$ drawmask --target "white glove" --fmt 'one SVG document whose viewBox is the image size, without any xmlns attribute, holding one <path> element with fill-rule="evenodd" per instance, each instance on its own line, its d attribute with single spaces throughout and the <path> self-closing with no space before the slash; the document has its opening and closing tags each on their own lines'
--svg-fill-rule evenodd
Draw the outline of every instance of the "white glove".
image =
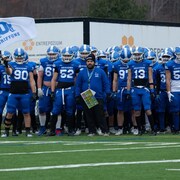
<svg viewBox="0 0 180 180">
<path fill-rule="evenodd" d="M 169 102 L 171 102 L 173 97 L 175 96 L 169 91 L 167 93 Z"/>
<path fill-rule="evenodd" d="M 39 98 L 43 96 L 44 94 L 41 88 L 38 88 L 38 96 Z"/>
</svg>

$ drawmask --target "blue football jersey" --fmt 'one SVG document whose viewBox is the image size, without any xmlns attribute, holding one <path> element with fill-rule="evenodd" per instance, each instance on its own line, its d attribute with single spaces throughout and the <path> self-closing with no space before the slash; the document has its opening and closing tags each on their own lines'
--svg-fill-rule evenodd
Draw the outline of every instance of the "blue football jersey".
<svg viewBox="0 0 180 180">
<path fill-rule="evenodd" d="M 175 60 L 172 60 L 168 61 L 165 65 L 165 69 L 170 71 L 171 75 L 171 91 L 174 92 L 180 92 L 180 64 L 175 62 Z"/>
<path fill-rule="evenodd" d="M 87 67 L 86 62 L 86 61 L 80 58 L 77 58 L 73 61 L 77 61 L 80 65 L 79 64 L 80 71 Z"/>
<path fill-rule="evenodd" d="M 10 75 L 7 75 L 6 71 L 5 70 L 5 66 L 4 65 L 0 65 L 0 89 L 9 89 L 10 87 L 11 82 L 10 77 Z"/>
<path fill-rule="evenodd" d="M 102 68 L 100 69 L 106 70 L 108 68 L 108 64 L 106 60 L 99 58 L 101 59 L 96 59 L 95 64 L 95 66 L 98 68 Z"/>
<path fill-rule="evenodd" d="M 50 82 L 53 76 L 54 70 L 54 61 L 49 61 L 48 58 L 45 57 L 45 58 L 40 59 L 40 66 L 44 67 L 43 68 L 43 73 L 44 71 L 43 76 L 43 81 L 47 81 Z"/>
<path fill-rule="evenodd" d="M 29 72 L 32 72 L 33 70 L 33 68 L 32 67 L 27 64 L 29 63 L 19 64 L 15 63 L 17 62 L 10 62 L 9 64 L 12 69 L 12 74 L 10 75 L 11 81 L 11 82 L 16 81 L 24 81 L 28 82 L 29 80 Z"/>
<path fill-rule="evenodd" d="M 56 81 L 61 82 L 74 82 L 74 78 L 75 78 L 77 72 L 79 71 L 80 63 L 76 62 L 78 61 L 72 60 L 71 62 L 67 63 L 66 63 L 62 61 L 58 61 L 54 63 L 54 68 L 55 66 L 57 73 L 58 71 L 58 80 Z"/>
<path fill-rule="evenodd" d="M 144 59 L 145 60 L 140 61 L 142 62 L 137 62 L 133 60 L 130 60 L 128 63 L 128 69 L 131 69 L 132 73 L 132 79 L 148 79 L 148 68 L 151 67 L 152 67 L 152 61 Z"/>
<path fill-rule="evenodd" d="M 165 69 L 165 65 L 163 64 L 159 64 L 159 65 L 155 67 L 157 68 L 155 68 L 157 76 L 161 77 L 160 78 L 160 84 L 159 87 L 160 85 L 160 90 L 166 90 L 166 78 Z"/>
<path fill-rule="evenodd" d="M 165 65 L 165 69 L 169 70 L 171 73 L 171 79 L 174 80 L 180 80 L 180 64 L 175 62 L 174 60 L 170 60 L 172 61 L 168 61 Z"/>
<path fill-rule="evenodd" d="M 122 87 L 127 87 L 127 77 L 128 75 L 127 64 L 120 62 L 122 61 L 117 61 L 113 64 L 114 68 L 114 73 L 115 71 L 118 75 L 118 89 Z"/>
</svg>

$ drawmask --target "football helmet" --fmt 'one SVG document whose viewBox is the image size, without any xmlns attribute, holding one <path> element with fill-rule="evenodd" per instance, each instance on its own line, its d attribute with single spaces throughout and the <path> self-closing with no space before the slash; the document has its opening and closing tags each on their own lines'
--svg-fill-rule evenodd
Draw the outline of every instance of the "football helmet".
<svg viewBox="0 0 180 180">
<path fill-rule="evenodd" d="M 70 47 L 73 52 L 73 53 L 77 53 L 79 51 L 79 47 L 74 45 L 75 46 L 72 46 Z"/>
<path fill-rule="evenodd" d="M 175 47 L 174 52 L 175 55 L 177 60 L 180 61 L 180 45 L 179 47 Z"/>
<path fill-rule="evenodd" d="M 137 62 L 140 62 L 143 58 L 144 53 L 144 49 L 141 47 L 136 47 L 135 49 L 134 47 L 132 51 L 133 59 L 134 60 Z"/>
<path fill-rule="evenodd" d="M 25 57 L 26 55 L 24 49 L 20 48 L 16 48 L 18 49 L 15 49 L 13 56 L 14 54 L 14 58 L 17 64 L 23 64 L 25 61 Z"/>
<path fill-rule="evenodd" d="M 5 65 L 4 64 L 4 60 L 9 62 L 13 60 L 12 56 L 10 52 L 5 50 L 6 51 L 1 51 L 1 64 Z"/>
<path fill-rule="evenodd" d="M 5 50 L 6 51 L 1 51 L 1 56 L 2 60 L 11 61 L 12 60 L 12 56 L 10 52 Z"/>
<path fill-rule="evenodd" d="M 73 52 L 71 48 L 69 47 L 67 47 L 63 49 L 61 53 L 62 53 L 62 61 L 66 63 L 68 63 L 72 61 L 74 53 Z"/>
<path fill-rule="evenodd" d="M 163 64 L 167 62 L 172 59 L 173 55 L 174 54 L 170 51 L 167 50 L 169 49 L 166 49 L 162 52 L 161 56 L 161 60 Z"/>
<path fill-rule="evenodd" d="M 132 55 L 131 50 L 128 48 L 123 48 L 121 52 L 120 53 L 120 58 L 123 63 L 125 63 L 129 62 L 130 59 Z"/>
<path fill-rule="evenodd" d="M 101 59 L 99 58 L 106 59 L 107 58 L 106 54 L 103 50 L 99 50 L 97 53 L 97 58 L 98 58 Z"/>
<path fill-rule="evenodd" d="M 85 60 L 85 59 L 91 52 L 90 46 L 85 44 L 83 45 L 79 48 L 79 54 L 81 59 Z"/>
<path fill-rule="evenodd" d="M 109 60 L 110 56 L 110 55 L 112 51 L 112 47 L 108 47 L 105 51 L 106 55 Z"/>
<path fill-rule="evenodd" d="M 77 46 L 72 46 L 70 47 L 73 52 L 75 58 L 77 58 L 79 50 L 79 47 Z"/>
<path fill-rule="evenodd" d="M 147 51 L 144 55 L 145 58 L 149 60 L 152 60 L 153 64 L 157 61 L 157 57 L 155 52 L 153 51 Z"/>
<path fill-rule="evenodd" d="M 119 60 L 120 59 L 120 55 L 119 52 L 115 51 L 113 51 L 110 55 L 110 60 L 111 62 L 115 62 Z"/>
<path fill-rule="evenodd" d="M 120 52 L 121 50 L 122 49 L 118 46 L 114 46 L 111 48 L 111 52 L 116 51 L 116 52 Z"/>
<path fill-rule="evenodd" d="M 97 56 L 98 49 L 96 47 L 92 46 L 90 46 L 91 52 L 92 53 L 96 56 Z"/>
<path fill-rule="evenodd" d="M 55 46 L 50 46 L 47 50 L 47 56 L 49 61 L 54 61 L 58 59 L 60 53 L 60 49 Z"/>
</svg>

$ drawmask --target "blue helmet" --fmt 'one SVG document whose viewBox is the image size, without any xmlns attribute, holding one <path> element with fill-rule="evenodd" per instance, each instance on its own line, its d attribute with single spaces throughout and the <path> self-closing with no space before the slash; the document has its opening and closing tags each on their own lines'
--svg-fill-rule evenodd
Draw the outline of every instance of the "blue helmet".
<svg viewBox="0 0 180 180">
<path fill-rule="evenodd" d="M 72 61 L 74 54 L 72 50 L 72 48 L 68 47 L 67 47 L 63 49 L 61 53 L 62 53 L 62 61 L 66 63 L 68 63 Z"/>
<path fill-rule="evenodd" d="M 91 52 L 92 53 L 97 53 L 98 49 L 96 47 L 92 46 L 90 46 Z"/>
<path fill-rule="evenodd" d="M 1 61 L 2 59 L 1 63 L 4 64 L 4 60 L 8 61 L 12 61 L 13 60 L 12 56 L 10 52 L 5 50 L 6 51 L 1 51 Z"/>
<path fill-rule="evenodd" d="M 131 50 L 128 48 L 123 48 L 121 52 L 120 53 L 120 58 L 123 63 L 127 63 L 130 59 L 132 55 Z"/>
<path fill-rule="evenodd" d="M 144 55 L 145 58 L 149 60 L 153 60 L 152 61 L 154 64 L 157 60 L 157 57 L 155 52 L 153 51 L 147 51 Z"/>
<path fill-rule="evenodd" d="M 142 60 L 143 58 L 144 53 L 144 49 L 141 47 L 135 47 L 137 48 L 133 48 L 132 52 L 133 58 L 136 62 L 138 62 Z"/>
<path fill-rule="evenodd" d="M 73 53 L 77 53 L 79 51 L 79 47 L 74 45 L 75 46 L 71 46 L 71 51 L 72 49 Z"/>
<path fill-rule="evenodd" d="M 105 51 L 107 58 L 110 58 L 110 55 L 112 51 L 112 47 L 108 47 Z"/>
<path fill-rule="evenodd" d="M 91 52 L 90 46 L 85 44 L 83 45 L 79 48 L 79 52 L 81 59 L 85 60 L 85 59 Z"/>
<path fill-rule="evenodd" d="M 120 59 L 120 55 L 119 52 L 115 51 L 113 51 L 110 55 L 110 60 L 111 62 L 115 62 L 119 60 Z"/>
<path fill-rule="evenodd" d="M 118 46 L 114 46 L 111 48 L 111 52 L 116 51 L 116 52 L 120 52 L 121 50 L 122 49 Z"/>
<path fill-rule="evenodd" d="M 14 54 L 14 58 L 17 64 L 23 64 L 25 62 L 25 58 L 26 54 L 24 50 L 25 49 L 20 48 L 16 48 L 18 49 L 15 49 L 13 56 Z"/>
<path fill-rule="evenodd" d="M 144 55 L 150 51 L 152 51 L 147 47 L 143 47 L 144 53 Z"/>
<path fill-rule="evenodd" d="M 6 61 L 11 61 L 12 60 L 12 56 L 10 52 L 5 50 L 6 51 L 2 51 L 1 54 L 2 61 L 4 59 L 6 59 Z"/>
<path fill-rule="evenodd" d="M 165 63 L 172 59 L 173 55 L 173 53 L 167 49 L 166 49 L 162 52 L 161 57 L 161 62 L 164 63 Z"/>
<path fill-rule="evenodd" d="M 101 59 L 99 58 L 106 59 L 107 58 L 106 54 L 103 50 L 99 50 L 97 53 L 97 58 L 98 58 Z"/>
<path fill-rule="evenodd" d="M 175 55 L 177 60 L 180 61 L 180 45 L 179 47 L 175 47 L 174 51 L 174 55 Z"/>
<path fill-rule="evenodd" d="M 55 46 L 50 46 L 47 50 L 47 56 L 49 61 L 53 61 L 57 60 L 60 54 L 60 49 Z"/>
<path fill-rule="evenodd" d="M 78 55 L 79 49 L 79 47 L 74 45 L 75 46 L 71 46 L 71 50 L 73 51 L 75 59 Z"/>
</svg>

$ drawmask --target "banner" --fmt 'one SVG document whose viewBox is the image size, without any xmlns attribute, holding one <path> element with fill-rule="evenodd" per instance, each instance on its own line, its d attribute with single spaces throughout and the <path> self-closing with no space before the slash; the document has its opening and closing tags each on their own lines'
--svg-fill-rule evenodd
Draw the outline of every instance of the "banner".
<svg viewBox="0 0 180 180">
<path fill-rule="evenodd" d="M 11 17 L 9 18 L 0 18 L 0 49 L 2 49 L 16 42 L 21 41 L 32 39 L 36 37 L 37 33 L 35 25 L 35 21 L 33 18 L 27 17 Z"/>
</svg>

